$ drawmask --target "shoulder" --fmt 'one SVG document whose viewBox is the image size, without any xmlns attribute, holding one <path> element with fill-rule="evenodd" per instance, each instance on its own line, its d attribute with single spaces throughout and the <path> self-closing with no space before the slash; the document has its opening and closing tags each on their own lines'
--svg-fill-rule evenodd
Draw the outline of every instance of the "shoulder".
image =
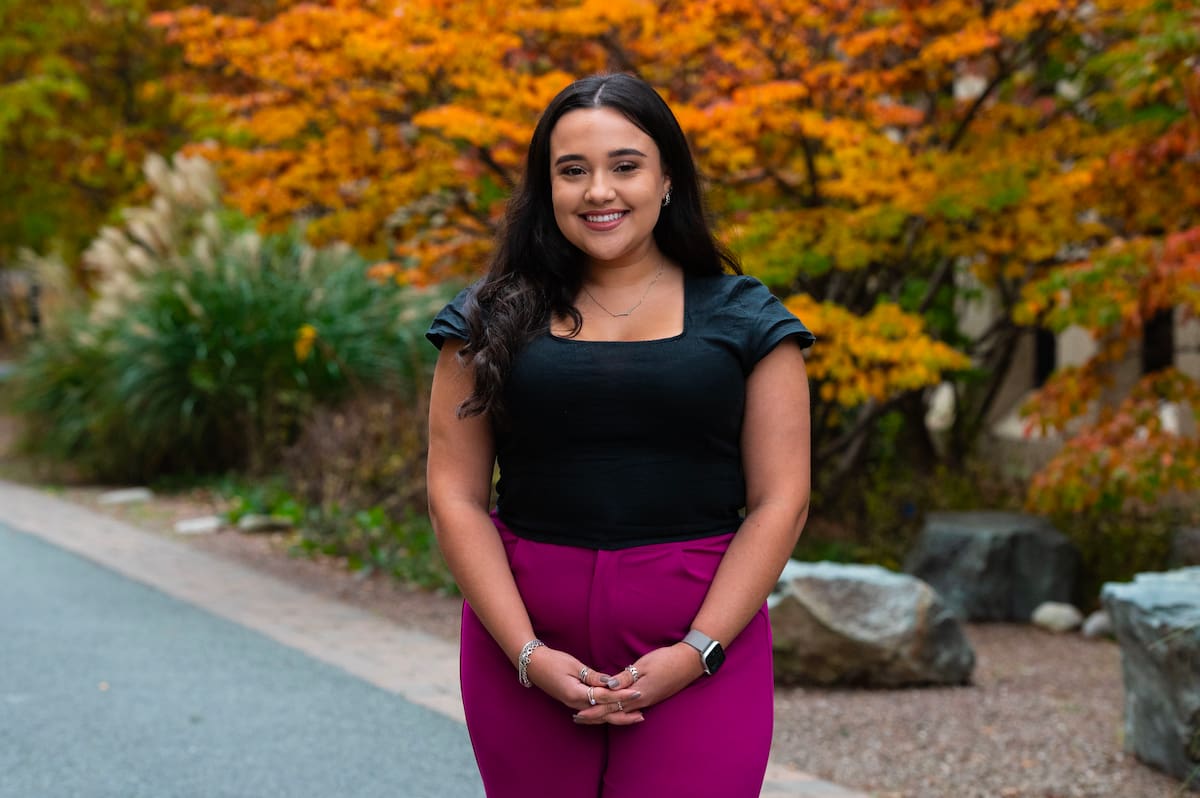
<svg viewBox="0 0 1200 798">
<path fill-rule="evenodd" d="M 760 280 L 748 275 L 723 274 L 714 276 L 687 277 L 693 287 L 693 298 L 709 310 L 714 312 L 725 311 L 737 312 L 757 297 L 759 301 L 771 296 L 769 290 Z"/>
<path fill-rule="evenodd" d="M 469 333 L 468 311 L 467 306 L 479 284 L 475 283 L 463 289 L 447 304 L 437 313 L 426 333 L 426 338 L 440 350 L 446 338 L 466 340 Z"/>
<path fill-rule="evenodd" d="M 759 279 L 749 275 L 724 274 L 717 276 L 711 276 L 688 278 L 696 283 L 693 295 L 697 302 L 708 312 L 728 316 L 755 316 L 767 307 L 777 307 L 784 312 L 788 312 L 779 300 Z"/>
<path fill-rule="evenodd" d="M 783 340 L 794 339 L 803 349 L 813 344 L 815 338 L 802 322 L 758 279 L 747 275 L 723 275 L 710 277 L 695 278 L 694 298 L 697 315 L 710 335 L 722 336 L 733 342 L 742 354 L 744 364 L 748 369 Z"/>
</svg>

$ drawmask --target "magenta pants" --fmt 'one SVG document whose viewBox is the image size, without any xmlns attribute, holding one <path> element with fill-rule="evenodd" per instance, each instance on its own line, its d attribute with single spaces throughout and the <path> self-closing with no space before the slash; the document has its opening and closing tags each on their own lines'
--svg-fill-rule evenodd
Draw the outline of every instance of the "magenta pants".
<svg viewBox="0 0 1200 798">
<path fill-rule="evenodd" d="M 736 639 L 726 645 L 727 661 L 715 677 L 703 676 L 673 697 L 644 710 L 645 722 L 625 727 L 575 725 L 573 710 L 536 689 L 520 687 L 514 668 L 468 605 L 464 605 L 461 639 L 461 682 L 467 725 L 488 798 L 526 798 L 532 795 L 578 798 L 758 798 L 768 759 L 773 723 L 773 679 L 769 622 L 765 605 Z M 549 646 L 572 653 L 595 670 L 615 674 L 650 650 L 676 643 L 684 637 L 703 600 L 732 534 L 691 541 L 656 544 L 608 552 L 520 539 L 492 515 L 537 636 Z"/>
</svg>

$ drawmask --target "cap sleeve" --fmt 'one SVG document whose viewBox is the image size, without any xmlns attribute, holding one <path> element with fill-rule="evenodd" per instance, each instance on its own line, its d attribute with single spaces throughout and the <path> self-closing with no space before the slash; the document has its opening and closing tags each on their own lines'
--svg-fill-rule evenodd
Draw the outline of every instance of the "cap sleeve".
<svg viewBox="0 0 1200 798">
<path fill-rule="evenodd" d="M 776 297 L 757 279 L 750 277 L 742 277 L 741 289 L 738 293 L 736 304 L 743 320 L 744 340 L 744 365 L 750 369 L 784 340 L 793 337 L 802 350 L 810 346 L 816 341 L 814 334 Z"/>
<path fill-rule="evenodd" d="M 440 350 L 448 338 L 468 340 L 469 327 L 465 314 L 465 305 L 472 287 L 468 287 L 459 292 L 434 318 L 425 335 L 430 342 Z"/>
</svg>

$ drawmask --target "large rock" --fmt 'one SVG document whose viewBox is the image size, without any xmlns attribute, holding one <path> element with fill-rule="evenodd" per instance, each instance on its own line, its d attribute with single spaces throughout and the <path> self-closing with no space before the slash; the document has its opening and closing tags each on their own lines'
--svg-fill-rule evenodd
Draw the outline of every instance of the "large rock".
<svg viewBox="0 0 1200 798">
<path fill-rule="evenodd" d="M 875 566 L 799 562 L 790 560 L 776 590 L 768 601 L 773 634 L 776 679 L 781 683 L 835 684 L 881 686 L 967 683 L 972 672 L 976 657 L 957 620 L 945 607 L 935 592 L 920 580 Z"/>
<path fill-rule="evenodd" d="M 1069 603 L 1072 599 L 1080 566 L 1079 554 L 1069 540 L 1043 519 L 1025 514 L 989 511 L 930 513 L 915 547 L 906 560 L 904 571 L 931 584 L 953 612 L 964 620 L 1028 622 L 1037 606 L 1049 601 Z"/>
<path fill-rule="evenodd" d="M 1111 618 L 1121 651 L 1125 692 L 1125 744 L 1139 759 L 1182 780 L 1194 779 L 1200 765 L 1200 566 L 1175 571 L 1138 574 L 1131 583 L 1107 583 L 1100 594 Z"/>
</svg>

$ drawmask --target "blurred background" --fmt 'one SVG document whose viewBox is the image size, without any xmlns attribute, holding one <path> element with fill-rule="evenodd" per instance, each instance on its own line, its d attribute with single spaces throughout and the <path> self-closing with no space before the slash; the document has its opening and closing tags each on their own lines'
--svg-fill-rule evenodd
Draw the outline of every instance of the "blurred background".
<svg viewBox="0 0 1200 798">
<path fill-rule="evenodd" d="M 808 358 L 814 393 L 814 508 L 797 557 L 899 566 L 931 509 L 1023 509 L 1049 518 L 1083 553 L 1085 596 L 1094 603 L 1100 583 L 1165 567 L 1174 530 L 1197 521 L 1200 385 L 1200 23 L 1187 0 L 819 2 L 720 0 L 708 2 L 419 0 L 231 1 L 192 6 L 170 0 L 8 0 L 0 11 L 0 402 L 14 449 L 0 476 L 41 483 L 136 484 L 217 494 L 231 521 L 253 512 L 291 519 L 300 551 L 338 553 L 352 568 L 383 570 L 411 583 L 454 590 L 432 540 L 424 502 L 425 402 L 434 350 L 421 335 L 435 312 L 457 290 L 481 274 L 538 113 L 571 78 L 599 71 L 635 72 L 657 87 L 676 112 L 704 173 L 712 221 L 751 274 L 766 282 L 819 337 Z"/>
</svg>

